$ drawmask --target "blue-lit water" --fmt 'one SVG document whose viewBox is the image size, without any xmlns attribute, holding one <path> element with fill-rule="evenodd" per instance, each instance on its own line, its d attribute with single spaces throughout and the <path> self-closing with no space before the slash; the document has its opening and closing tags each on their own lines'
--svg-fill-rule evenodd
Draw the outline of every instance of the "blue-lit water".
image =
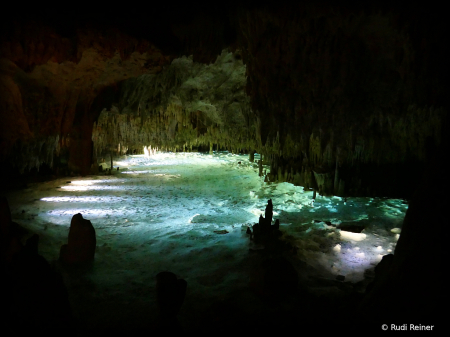
<svg viewBox="0 0 450 337">
<path fill-rule="evenodd" d="M 197 153 L 161 153 L 148 157 L 139 155 L 123 157 L 114 162 L 113 174 L 84 177 L 72 177 L 31 185 L 28 189 L 9 193 L 8 198 L 14 220 L 29 230 L 29 235 L 36 233 L 40 235 L 39 253 L 54 264 L 58 258 L 60 246 L 66 242 L 71 218 L 76 212 L 91 221 L 96 230 L 97 244 L 95 263 L 91 270 L 78 274 L 62 269 L 75 315 L 87 326 L 116 319 L 131 321 L 156 316 L 155 289 L 155 276 L 159 271 L 170 270 L 188 282 L 188 292 L 179 317 L 186 322 L 194 320 L 194 313 L 206 309 L 212 301 L 226 297 L 232 293 L 239 293 L 249 309 L 261 304 L 248 293 L 249 284 L 255 284 L 259 269 L 251 252 L 264 248 L 251 241 L 246 233 L 247 226 L 257 222 L 269 199 L 273 201 L 274 219 L 280 219 L 282 238 L 297 248 L 288 257 L 295 267 L 302 261 L 312 267 L 312 276 L 333 279 L 338 275 L 343 275 L 349 283 L 363 280 L 365 271 L 373 268 L 383 255 L 394 251 L 407 206 L 402 200 L 375 198 L 350 198 L 345 201 L 338 197 L 318 197 L 312 203 L 312 192 L 288 183 L 264 183 L 264 179 L 259 177 L 257 164 L 249 162 L 247 156 L 220 152 L 212 155 Z M 337 228 L 345 223 L 365 226 L 362 233 L 344 232 Z"/>
</svg>

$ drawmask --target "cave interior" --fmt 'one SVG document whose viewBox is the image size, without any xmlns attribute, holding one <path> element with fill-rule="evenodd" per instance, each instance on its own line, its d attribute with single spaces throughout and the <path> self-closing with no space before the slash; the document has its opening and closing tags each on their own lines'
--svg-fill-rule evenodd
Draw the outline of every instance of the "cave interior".
<svg viewBox="0 0 450 337">
<path fill-rule="evenodd" d="M 380 331 L 385 323 L 388 330 L 439 330 L 448 296 L 445 281 L 448 172 L 448 102 L 449 82 L 448 21 L 443 7 L 432 2 L 405 6 L 394 2 L 262 1 L 257 3 L 232 1 L 220 3 L 149 4 L 143 7 L 63 8 L 39 4 L 11 11 L 0 23 L 0 173 L 1 187 L 0 242 L 5 314 L 1 328 L 10 334 L 18 328 L 75 335 L 169 331 L 201 332 L 266 331 Z M 95 260 L 78 262 L 70 249 L 71 221 L 93 229 Z"/>
</svg>

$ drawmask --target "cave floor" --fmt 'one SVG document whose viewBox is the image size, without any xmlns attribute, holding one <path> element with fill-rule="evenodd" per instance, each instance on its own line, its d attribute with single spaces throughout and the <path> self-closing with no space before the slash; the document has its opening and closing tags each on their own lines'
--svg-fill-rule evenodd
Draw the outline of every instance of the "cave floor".
<svg viewBox="0 0 450 337">
<path fill-rule="evenodd" d="M 287 249 L 281 253 L 294 267 L 299 275 L 301 288 L 316 299 L 326 298 L 329 305 L 358 290 L 362 292 L 382 256 L 394 251 L 407 206 L 403 200 L 379 198 L 343 198 L 317 196 L 315 203 L 311 202 L 313 193 L 287 183 L 266 183 L 259 177 L 257 164 L 248 162 L 248 156 L 231 154 L 226 151 L 212 154 L 198 153 L 158 153 L 152 156 L 136 155 L 117 158 L 112 175 L 101 174 L 96 176 L 63 178 L 46 182 L 31 184 L 28 188 L 7 193 L 13 219 L 32 234 L 40 234 L 39 252 L 62 273 L 80 335 L 111 329 L 150 329 L 156 324 L 158 313 L 156 302 L 155 275 L 167 269 L 188 282 L 187 293 L 178 318 L 185 330 L 207 329 L 209 324 L 216 325 L 263 312 L 288 312 L 302 305 L 302 294 L 293 294 L 287 300 L 272 302 L 264 296 L 262 261 L 273 253 L 250 239 L 246 232 L 247 226 L 257 222 L 270 198 L 273 202 L 274 219 L 280 219 L 281 241 L 290 243 L 295 250 Z M 87 269 L 71 269 L 57 263 L 60 246 L 66 242 L 71 218 L 76 212 L 91 221 L 96 231 L 97 243 L 95 262 Z M 364 226 L 362 233 L 354 233 L 336 228 L 345 225 Z M 345 276 L 345 282 L 336 281 L 337 274 Z"/>
</svg>

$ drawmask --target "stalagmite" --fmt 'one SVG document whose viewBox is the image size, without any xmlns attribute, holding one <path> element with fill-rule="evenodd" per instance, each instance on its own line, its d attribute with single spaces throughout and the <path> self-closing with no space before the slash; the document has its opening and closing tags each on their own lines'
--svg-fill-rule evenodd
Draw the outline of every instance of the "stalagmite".
<svg viewBox="0 0 450 337">
<path fill-rule="evenodd" d="M 272 222 L 273 212 L 273 206 L 272 201 L 273 200 L 269 199 L 265 211 L 265 218 L 268 225 L 270 226 L 271 222 Z"/>
<path fill-rule="evenodd" d="M 262 174 L 262 152 L 261 154 L 261 158 L 258 163 L 259 167 L 259 175 L 261 178 Z"/>
<path fill-rule="evenodd" d="M 69 231 L 68 244 L 61 245 L 60 254 L 60 259 L 62 262 L 70 264 L 75 263 L 80 263 L 92 261 L 94 258 L 96 247 L 96 233 L 91 221 L 84 219 L 81 213 L 76 213 L 72 218 Z"/>
</svg>

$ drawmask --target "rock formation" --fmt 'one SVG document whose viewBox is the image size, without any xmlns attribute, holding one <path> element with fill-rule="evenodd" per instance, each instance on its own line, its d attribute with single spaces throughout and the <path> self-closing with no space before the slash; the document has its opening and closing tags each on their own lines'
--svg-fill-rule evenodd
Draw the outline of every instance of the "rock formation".
<svg viewBox="0 0 450 337">
<path fill-rule="evenodd" d="M 26 232 L 17 224 L 11 221 L 11 216 L 8 203 L 5 198 L 0 198 L 0 205 L 0 273 L 2 297 L 1 307 L 2 311 L 1 329 L 2 334 L 11 335 L 16 334 L 18 330 L 26 334 L 39 334 L 56 335 L 63 331 L 69 336 L 76 335 L 73 325 L 72 314 L 68 298 L 67 290 L 64 285 L 62 278 L 38 252 L 39 237 L 36 233 L 27 239 L 24 246 L 21 242 Z"/>
<path fill-rule="evenodd" d="M 265 242 L 266 244 L 272 240 L 277 238 L 281 233 L 279 230 L 279 219 L 276 219 L 275 224 L 272 226 L 273 207 L 272 200 L 270 198 L 267 205 L 265 209 L 265 218 L 261 214 L 258 222 L 252 226 L 253 232 L 248 226 L 246 233 L 250 235 L 250 239 L 254 239 L 256 241 L 261 242 Z"/>
<path fill-rule="evenodd" d="M 442 249 L 446 246 L 446 239 L 438 229 L 430 231 L 427 235 L 423 235 L 422 229 L 424 225 L 434 225 L 439 226 L 448 222 L 448 216 L 444 211 L 448 198 L 446 194 L 450 186 L 447 172 L 447 163 L 441 159 L 448 150 L 448 141 L 447 146 L 439 148 L 428 165 L 422 180 L 411 201 L 404 220 L 402 231 L 393 255 L 386 255 L 377 267 L 375 279 L 368 289 L 360 307 L 365 316 L 361 321 L 362 325 L 370 323 L 378 324 L 382 322 L 402 320 L 419 321 L 423 324 L 445 323 L 445 315 L 440 309 L 447 304 L 445 268 L 445 254 Z M 393 296 L 396 300 L 386 309 L 385 304 Z M 433 205 L 430 209 L 429 195 L 433 195 Z"/>
<path fill-rule="evenodd" d="M 199 148 L 206 151 L 214 145 L 223 149 L 261 153 L 271 167 L 269 181 L 286 181 L 317 190 L 320 195 L 410 196 L 428 158 L 441 142 L 448 106 L 445 98 L 449 87 L 444 75 L 448 73 L 446 44 L 442 43 L 446 24 L 439 10 L 380 4 L 346 6 L 328 3 L 318 4 L 306 1 L 300 4 L 287 2 L 253 5 L 230 3 L 224 8 L 218 5 L 202 7 L 192 4 L 183 6 L 183 14 L 161 4 L 152 10 L 160 15 L 152 20 L 135 10 L 121 12 L 110 9 L 93 16 L 78 12 L 76 20 L 62 19 L 55 9 L 42 11 L 42 15 L 13 15 L 3 22 L 0 50 L 0 109 L 2 113 L 0 166 L 9 173 L 43 167 L 43 163 L 63 173 L 90 173 L 98 167 L 96 160 L 102 151 L 120 153 L 135 151 L 142 153 L 142 146 L 178 151 Z"/>
<path fill-rule="evenodd" d="M 96 237 L 94 228 L 89 220 L 83 219 L 82 215 L 79 213 L 73 216 L 71 221 L 68 238 L 68 244 L 61 245 L 60 255 L 60 259 L 63 263 L 70 264 L 75 264 L 93 261 L 94 260 L 96 245 Z"/>
<path fill-rule="evenodd" d="M 21 240 L 26 231 L 22 228 L 16 223 L 12 221 L 11 216 L 9 205 L 7 199 L 1 196 L 0 201 L 0 262 L 2 267 L 9 264 L 13 260 L 14 256 L 22 250 L 23 246 Z"/>
</svg>

